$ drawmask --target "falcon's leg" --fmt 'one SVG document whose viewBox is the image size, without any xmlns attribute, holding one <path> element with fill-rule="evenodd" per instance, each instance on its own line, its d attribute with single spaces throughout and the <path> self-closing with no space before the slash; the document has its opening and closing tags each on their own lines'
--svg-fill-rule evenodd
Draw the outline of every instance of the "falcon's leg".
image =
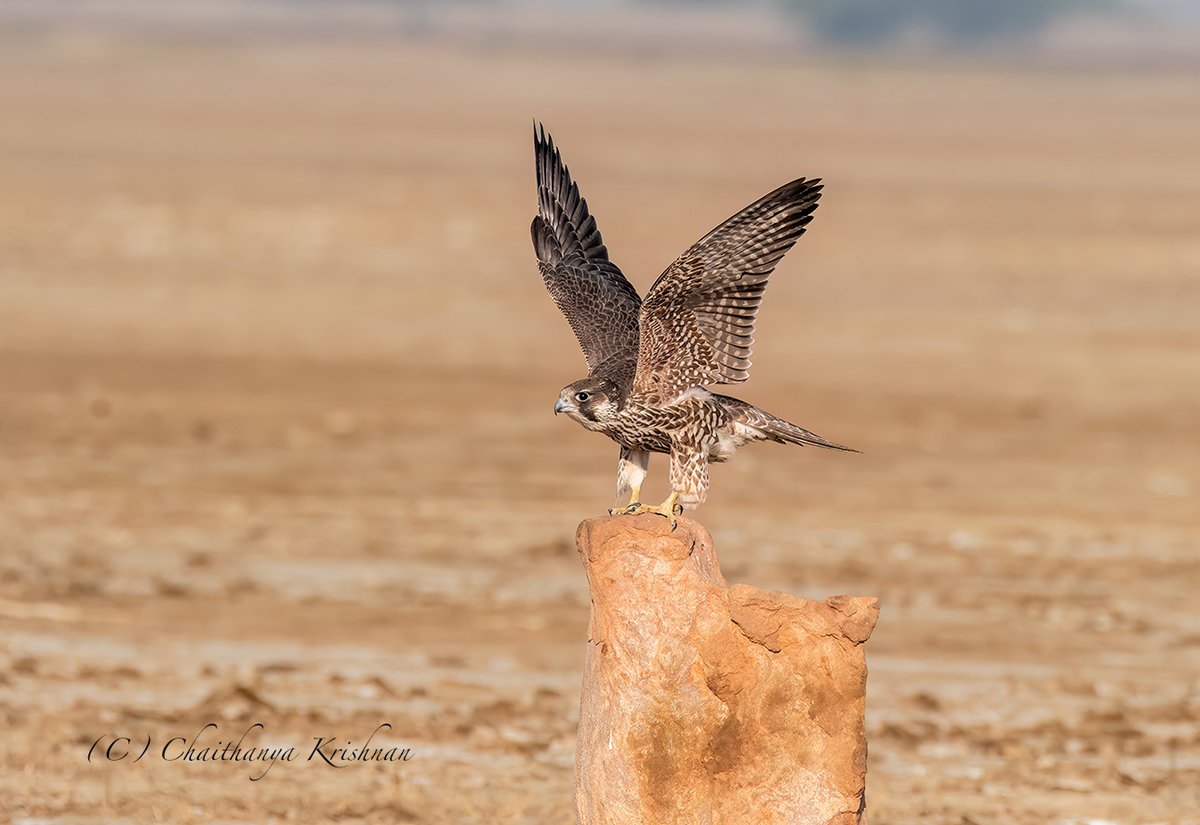
<svg viewBox="0 0 1200 825">
<path fill-rule="evenodd" d="M 673 530 L 677 523 L 677 516 L 682 514 L 685 505 L 695 506 L 703 502 L 706 496 L 708 486 L 707 459 L 707 449 L 702 447 L 673 443 L 670 461 L 670 474 L 672 490 L 666 501 L 656 507 L 641 505 L 630 509 L 631 514 L 655 513 L 663 516 L 669 520 Z"/>
<path fill-rule="evenodd" d="M 649 452 L 632 449 L 622 446 L 619 455 L 617 473 L 617 489 L 615 506 L 609 510 L 610 516 L 631 511 L 641 504 L 639 498 L 642 483 L 646 475 L 650 456 Z"/>
</svg>

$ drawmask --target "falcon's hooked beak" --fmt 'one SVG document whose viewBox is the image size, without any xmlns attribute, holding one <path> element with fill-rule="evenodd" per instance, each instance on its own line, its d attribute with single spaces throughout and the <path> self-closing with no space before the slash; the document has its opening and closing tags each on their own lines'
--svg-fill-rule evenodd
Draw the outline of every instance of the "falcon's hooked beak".
<svg viewBox="0 0 1200 825">
<path fill-rule="evenodd" d="M 560 397 L 556 402 L 554 408 L 554 414 L 556 415 L 569 409 L 570 409 L 570 405 Z"/>
</svg>

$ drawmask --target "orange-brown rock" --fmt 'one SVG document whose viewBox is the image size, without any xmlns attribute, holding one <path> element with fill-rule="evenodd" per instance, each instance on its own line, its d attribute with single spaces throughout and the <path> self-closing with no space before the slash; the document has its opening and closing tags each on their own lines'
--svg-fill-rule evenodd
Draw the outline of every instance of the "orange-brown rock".
<svg viewBox="0 0 1200 825">
<path fill-rule="evenodd" d="M 592 606 L 582 692 L 576 770 L 577 812 L 581 825 L 774 825 L 848 825 L 865 822 L 866 745 L 864 727 L 866 669 L 863 647 L 879 616 L 876 598 L 837 596 L 821 602 L 724 582 L 709 533 L 698 523 L 682 518 L 674 532 L 661 516 L 592 518 L 579 526 L 577 542 L 591 589 Z"/>
</svg>

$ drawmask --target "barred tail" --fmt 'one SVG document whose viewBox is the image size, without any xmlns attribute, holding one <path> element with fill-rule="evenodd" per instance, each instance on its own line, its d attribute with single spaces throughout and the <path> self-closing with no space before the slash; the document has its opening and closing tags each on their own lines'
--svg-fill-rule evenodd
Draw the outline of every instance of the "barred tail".
<svg viewBox="0 0 1200 825">
<path fill-rule="evenodd" d="M 760 438 L 782 443 L 816 446 L 850 452 L 859 452 L 858 450 L 833 442 L 736 398 L 720 395 L 714 396 L 732 413 L 736 421 L 752 430 Z"/>
<path fill-rule="evenodd" d="M 825 448 L 851 452 L 859 452 L 858 450 L 830 441 L 785 420 L 781 419 L 759 410 L 760 414 L 767 419 L 766 426 L 760 425 L 759 428 L 764 430 L 774 440 L 780 443 L 817 446 Z"/>
</svg>

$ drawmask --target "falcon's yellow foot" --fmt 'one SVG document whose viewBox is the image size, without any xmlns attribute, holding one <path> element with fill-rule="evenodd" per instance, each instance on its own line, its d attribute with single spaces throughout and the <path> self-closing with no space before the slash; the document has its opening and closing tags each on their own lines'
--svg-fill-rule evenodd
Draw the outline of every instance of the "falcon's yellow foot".
<svg viewBox="0 0 1200 825">
<path fill-rule="evenodd" d="M 639 503 L 630 506 L 626 512 L 632 515 L 639 515 L 645 513 L 653 513 L 667 518 L 673 531 L 677 525 L 677 517 L 683 513 L 683 506 L 677 503 L 678 495 L 674 490 L 661 505 L 654 507 Z"/>
<path fill-rule="evenodd" d="M 623 507 L 619 505 L 609 508 L 608 512 L 611 516 L 627 514 L 633 514 L 643 504 L 639 501 L 640 491 L 640 485 L 633 488 L 631 492 L 629 505 Z"/>
</svg>

